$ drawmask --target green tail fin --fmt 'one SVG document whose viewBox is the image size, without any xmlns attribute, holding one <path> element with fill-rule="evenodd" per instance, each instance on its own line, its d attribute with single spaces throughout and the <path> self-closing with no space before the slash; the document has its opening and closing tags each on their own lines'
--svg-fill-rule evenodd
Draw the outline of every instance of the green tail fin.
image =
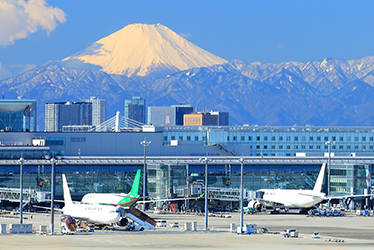
<svg viewBox="0 0 374 250">
<path fill-rule="evenodd" d="M 139 169 L 136 174 L 131 190 L 129 194 L 135 197 L 136 196 L 138 196 L 139 186 L 140 184 L 141 170 Z"/>
</svg>

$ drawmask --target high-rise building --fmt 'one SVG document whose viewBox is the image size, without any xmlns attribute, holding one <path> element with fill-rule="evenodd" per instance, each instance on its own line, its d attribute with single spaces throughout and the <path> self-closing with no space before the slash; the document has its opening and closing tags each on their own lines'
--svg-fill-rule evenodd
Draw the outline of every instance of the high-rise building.
<svg viewBox="0 0 374 250">
<path fill-rule="evenodd" d="M 89 100 L 85 100 L 85 102 L 92 103 L 92 125 L 95 126 L 99 125 L 106 121 L 106 100 L 100 99 L 99 99 L 96 97 L 90 97 L 90 99 Z"/>
<path fill-rule="evenodd" d="M 50 132 L 57 132 L 62 131 L 62 126 L 75 125 L 92 125 L 92 103 L 84 102 L 58 102 L 54 103 L 45 103 L 45 131 Z"/>
<path fill-rule="evenodd" d="M 139 97 L 134 97 L 131 99 L 125 99 L 124 104 L 124 114 L 125 118 L 128 118 L 139 122 L 145 124 L 146 120 L 145 118 L 146 114 L 146 100 L 142 99 Z M 126 119 L 125 122 L 125 126 L 128 127 L 128 124 Z"/>
<path fill-rule="evenodd" d="M 36 122 L 37 118 L 36 107 L 36 101 L 32 99 L 28 99 L 19 97 L 18 99 L 0 99 L 0 129 L 7 131 L 15 131 L 19 132 L 24 131 L 36 131 Z"/>
<path fill-rule="evenodd" d="M 148 124 L 151 124 L 155 126 L 170 126 L 183 125 L 183 118 L 184 114 L 188 114 L 193 113 L 193 107 L 190 105 L 182 104 L 178 104 L 180 105 L 164 106 L 158 106 L 148 107 Z"/>
<path fill-rule="evenodd" d="M 184 115 L 184 126 L 228 126 L 229 124 L 229 113 L 227 112 L 219 112 L 209 111 L 211 112 L 206 112 L 187 114 Z"/>
</svg>

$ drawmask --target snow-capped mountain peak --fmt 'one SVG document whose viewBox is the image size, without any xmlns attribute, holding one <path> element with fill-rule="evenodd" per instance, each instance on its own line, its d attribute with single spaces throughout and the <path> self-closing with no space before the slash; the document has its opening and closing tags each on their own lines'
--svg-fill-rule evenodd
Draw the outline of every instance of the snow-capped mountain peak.
<svg viewBox="0 0 374 250">
<path fill-rule="evenodd" d="M 183 38 L 168 28 L 160 24 L 149 25 L 145 24 L 131 24 L 112 34 L 99 40 L 83 50 L 73 55 L 63 59 L 63 65 L 76 68 L 85 69 L 98 69 L 110 74 L 116 74 L 128 76 L 145 76 L 155 74 L 167 74 L 197 67 L 205 67 L 220 64 L 227 63 L 227 61 L 204 50 Z"/>
</svg>

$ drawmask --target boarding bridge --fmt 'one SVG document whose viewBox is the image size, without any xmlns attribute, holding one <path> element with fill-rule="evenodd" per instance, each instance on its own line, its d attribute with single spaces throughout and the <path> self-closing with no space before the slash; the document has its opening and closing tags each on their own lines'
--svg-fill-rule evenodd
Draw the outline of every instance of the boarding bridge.
<svg viewBox="0 0 374 250">
<path fill-rule="evenodd" d="M 214 199 L 224 201 L 236 201 L 240 200 L 240 189 L 232 188 L 223 188 L 209 187 L 208 190 L 208 198 L 210 199 Z M 245 190 L 244 195 L 246 192 Z"/>
<path fill-rule="evenodd" d="M 51 197 L 50 192 L 45 192 L 37 191 L 34 189 L 23 189 L 23 200 L 24 206 L 28 204 L 30 202 L 41 202 L 50 201 Z M 19 202 L 20 200 L 20 188 L 0 188 L 0 200 L 6 200 L 12 202 Z"/>
<path fill-rule="evenodd" d="M 128 218 L 132 220 L 141 226 L 145 229 L 155 229 L 156 225 L 156 221 L 144 213 L 137 209 L 133 207 L 129 207 L 131 208 L 124 208 L 124 214 L 121 216 L 124 218 Z"/>
</svg>

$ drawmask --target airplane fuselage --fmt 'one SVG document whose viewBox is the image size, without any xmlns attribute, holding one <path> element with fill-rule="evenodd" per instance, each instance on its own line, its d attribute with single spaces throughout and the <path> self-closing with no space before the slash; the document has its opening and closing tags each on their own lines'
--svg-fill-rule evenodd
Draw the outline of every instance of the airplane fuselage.
<svg viewBox="0 0 374 250">
<path fill-rule="evenodd" d="M 85 204 L 81 203 L 79 204 L 72 204 L 64 207 L 62 210 L 64 214 L 69 215 L 76 219 L 84 220 L 88 222 L 100 224 L 110 224 L 118 222 L 121 216 L 120 212 L 117 207 L 111 206 L 98 205 L 90 204 Z"/>
<path fill-rule="evenodd" d="M 139 196 L 135 197 L 133 197 L 128 194 L 118 194 L 98 193 L 90 193 L 85 195 L 84 195 L 82 199 L 82 202 L 95 204 L 114 205 L 119 205 L 123 207 L 129 207 L 131 206 L 138 200 Z"/>
<path fill-rule="evenodd" d="M 263 203 L 267 206 L 273 206 L 274 203 L 279 204 L 283 204 L 284 207 L 291 208 L 306 208 L 311 207 L 321 202 L 324 198 L 325 194 L 323 193 L 317 193 L 312 190 L 298 190 L 276 189 L 262 189 L 257 191 L 264 192 L 262 199 L 263 199 Z"/>
</svg>

